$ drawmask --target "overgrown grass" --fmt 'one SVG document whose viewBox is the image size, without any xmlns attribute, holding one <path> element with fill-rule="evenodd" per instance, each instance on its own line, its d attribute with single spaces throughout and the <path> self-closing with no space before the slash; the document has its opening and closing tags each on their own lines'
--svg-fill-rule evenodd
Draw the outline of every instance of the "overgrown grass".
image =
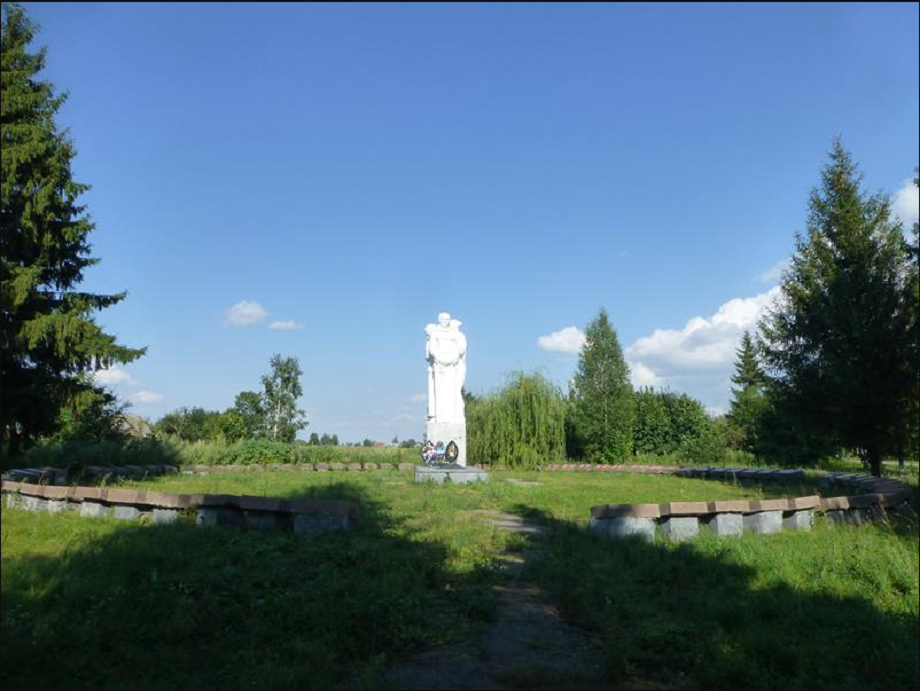
<svg viewBox="0 0 920 691">
<path fill-rule="evenodd" d="M 534 575 L 549 588 L 568 615 L 602 634 L 610 683 L 622 688 L 903 689 L 918 688 L 918 544 L 916 527 L 873 525 L 854 527 L 819 522 L 813 532 L 726 540 L 707 535 L 684 545 L 604 540 L 544 517 L 557 528 L 549 534 L 546 558 L 533 564 Z"/>
<path fill-rule="evenodd" d="M 387 447 L 353 447 L 315 446 L 256 440 L 228 444 L 223 442 L 185 442 L 173 439 L 150 439 L 121 442 L 43 442 L 33 447 L 20 457 L 13 459 L 4 459 L 4 467 L 66 467 L 79 468 L 91 465 L 151 465 L 162 464 L 185 465 L 248 465 L 299 464 L 370 462 L 395 464 L 420 461 L 419 449 Z"/>
<path fill-rule="evenodd" d="M 819 526 L 814 533 L 722 540 L 706 538 L 681 546 L 602 541 L 580 530 L 592 504 L 769 496 L 781 491 L 665 476 L 579 473 L 494 473 L 489 486 L 433 487 L 414 485 L 409 474 L 395 473 L 271 473 L 165 477 L 137 485 L 164 490 L 351 498 L 362 505 L 362 517 L 353 533 L 311 537 L 196 528 L 189 525 L 153 526 L 2 510 L 2 686 L 13 688 L 319 688 L 372 674 L 400 654 L 462 637 L 493 614 L 498 554 L 520 540 L 487 525 L 478 509 L 503 509 L 550 525 L 544 559 L 533 564 L 533 573 L 574 619 L 601 632 L 613 687 L 749 688 L 917 688 L 918 558 L 916 522 L 892 526 Z M 537 484 L 520 485 L 504 482 L 511 478 Z"/>
<path fill-rule="evenodd" d="M 293 444 L 256 440 L 229 444 L 222 442 L 184 442 L 172 439 L 151 439 L 125 442 L 42 442 L 17 458 L 2 457 L 3 469 L 18 467 L 67 467 L 77 470 L 92 465 L 262 465 L 372 462 L 382 464 L 416 463 L 420 461 L 419 448 L 310 446 L 302 443 Z M 778 466 L 747 452 L 728 450 L 718 457 L 696 464 L 704 466 L 765 468 Z M 625 461 L 629 463 L 650 465 L 688 466 L 686 455 L 674 453 L 667 455 L 637 455 Z M 829 460 L 818 466 L 824 470 L 843 470 L 856 473 L 869 471 L 855 458 Z M 885 461 L 883 475 L 901 477 L 895 461 Z M 903 479 L 917 478 L 918 466 L 916 459 L 907 462 L 907 472 Z M 530 464 L 537 465 L 532 457 Z M 551 462 L 544 457 L 543 463 Z"/>
</svg>

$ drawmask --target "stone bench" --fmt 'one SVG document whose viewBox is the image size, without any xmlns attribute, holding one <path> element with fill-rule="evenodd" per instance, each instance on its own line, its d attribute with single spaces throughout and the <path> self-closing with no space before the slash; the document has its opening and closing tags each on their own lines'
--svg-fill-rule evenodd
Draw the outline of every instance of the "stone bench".
<svg viewBox="0 0 920 691">
<path fill-rule="evenodd" d="M 8 481 L 2 481 L 2 488 L 8 507 L 55 513 L 74 509 L 83 517 L 112 517 L 125 520 L 147 517 L 154 523 L 165 524 L 180 520 L 183 516 L 194 517 L 196 525 L 230 525 L 255 530 L 273 529 L 290 530 L 296 533 L 314 533 L 350 529 L 359 516 L 358 505 L 352 502 L 339 500 L 290 499 L 243 495 L 211 494 L 182 494 L 119 488 L 72 486 L 68 487 Z"/>
<path fill-rule="evenodd" d="M 897 509 L 910 500 L 910 486 L 895 480 L 847 474 L 828 474 L 829 481 L 864 493 L 851 496 L 828 497 L 810 496 L 750 501 L 674 502 L 655 504 L 611 504 L 592 507 L 588 527 L 591 532 L 613 538 L 636 536 L 653 541 L 658 530 L 663 537 L 676 541 L 683 541 L 697 536 L 702 526 L 719 536 L 736 536 L 744 533 L 773 534 L 783 531 L 806 531 L 811 529 L 816 515 L 822 515 L 831 520 L 858 524 L 885 515 L 886 510 Z M 755 476 L 761 479 L 797 479 L 804 476 L 803 471 L 759 471 Z M 696 474 L 707 475 L 715 479 L 727 475 L 731 469 L 712 473 L 714 469 L 684 469 Z"/>
</svg>

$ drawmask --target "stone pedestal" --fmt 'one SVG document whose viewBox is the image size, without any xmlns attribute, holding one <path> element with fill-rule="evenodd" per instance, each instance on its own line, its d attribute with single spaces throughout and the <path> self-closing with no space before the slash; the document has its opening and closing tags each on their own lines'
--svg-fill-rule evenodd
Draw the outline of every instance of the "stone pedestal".
<svg viewBox="0 0 920 691">
<path fill-rule="evenodd" d="M 451 461 L 453 464 L 465 467 L 467 465 L 466 442 L 466 427 L 465 422 L 455 423 L 442 423 L 429 421 L 426 428 L 427 440 L 435 444 L 439 442 L 443 442 L 445 449 L 452 440 L 457 445 L 459 453 L 457 458 Z"/>
<path fill-rule="evenodd" d="M 663 536 L 675 542 L 679 542 L 697 537 L 699 533 L 699 522 L 697 517 L 693 516 L 689 517 L 669 517 L 662 521 L 661 526 L 661 531 Z"/>
<path fill-rule="evenodd" d="M 655 538 L 655 531 L 656 523 L 654 519 L 642 517 L 621 516 L 602 519 L 590 519 L 588 531 L 604 536 L 616 539 L 637 537 L 649 542 L 653 542 Z"/>
<path fill-rule="evenodd" d="M 477 468 L 469 468 L 457 465 L 436 465 L 430 466 L 416 465 L 414 479 L 416 483 L 433 482 L 440 485 L 449 482 L 456 484 L 469 484 L 477 482 L 489 482 L 489 475 L 487 471 Z"/>
<path fill-rule="evenodd" d="M 783 511 L 764 511 L 743 516 L 743 527 L 745 532 L 764 535 L 769 534 L 776 534 L 781 532 L 783 524 Z"/>
<path fill-rule="evenodd" d="M 743 532 L 743 518 L 741 514 L 737 513 L 725 513 L 721 514 L 715 514 L 706 524 L 714 534 L 721 536 L 740 536 Z"/>
</svg>

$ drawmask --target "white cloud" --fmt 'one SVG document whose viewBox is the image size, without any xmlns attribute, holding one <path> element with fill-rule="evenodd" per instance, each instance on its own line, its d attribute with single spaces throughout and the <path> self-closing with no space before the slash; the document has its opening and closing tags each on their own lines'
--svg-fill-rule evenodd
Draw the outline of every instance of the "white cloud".
<svg viewBox="0 0 920 691">
<path fill-rule="evenodd" d="M 410 397 L 410 402 L 416 403 L 423 402 L 427 400 L 427 394 L 423 393 L 419 393 L 414 395 Z"/>
<path fill-rule="evenodd" d="M 134 383 L 135 380 L 124 370 L 117 367 L 111 367 L 104 369 L 97 370 L 93 373 L 93 377 L 96 384 L 104 386 L 126 384 Z"/>
<path fill-rule="evenodd" d="M 270 324 L 270 329 L 279 330 L 301 330 L 304 328 L 302 324 L 299 324 L 292 320 L 286 321 L 275 321 Z"/>
<path fill-rule="evenodd" d="M 756 276 L 757 280 L 764 283 L 775 283 L 782 277 L 782 272 L 788 268 L 789 264 L 789 259 L 787 258 L 777 262 L 777 263 Z"/>
<path fill-rule="evenodd" d="M 917 222 L 920 215 L 920 194 L 912 179 L 908 179 L 903 182 L 902 186 L 894 195 L 892 208 L 893 212 L 901 221 L 905 231 L 912 229 L 913 224 Z"/>
<path fill-rule="evenodd" d="M 234 327 L 241 327 L 254 325 L 264 320 L 268 313 L 258 302 L 254 301 L 243 300 L 225 311 L 225 324 Z"/>
<path fill-rule="evenodd" d="M 649 368 L 645 366 L 640 362 L 630 364 L 630 373 L 633 386 L 637 388 L 642 387 L 658 387 L 662 386 L 662 380 Z"/>
<path fill-rule="evenodd" d="M 163 399 L 163 395 L 159 393 L 148 391 L 141 391 L 134 394 L 130 397 L 134 402 L 141 403 L 155 403 L 160 401 Z"/>
<path fill-rule="evenodd" d="M 740 337 L 745 330 L 754 330 L 759 319 L 780 294 L 778 286 L 751 298 L 737 298 L 724 303 L 715 314 L 707 318 L 698 316 L 688 320 L 682 329 L 657 329 L 649 336 L 639 338 L 625 350 L 625 356 L 631 367 L 633 385 L 665 387 L 684 392 L 700 399 L 713 410 L 728 403 L 730 378 Z"/>
<path fill-rule="evenodd" d="M 576 326 L 570 326 L 548 335 L 538 337 L 538 343 L 539 347 L 545 350 L 573 354 L 578 354 L 581 350 L 585 342 L 585 335 Z"/>
</svg>

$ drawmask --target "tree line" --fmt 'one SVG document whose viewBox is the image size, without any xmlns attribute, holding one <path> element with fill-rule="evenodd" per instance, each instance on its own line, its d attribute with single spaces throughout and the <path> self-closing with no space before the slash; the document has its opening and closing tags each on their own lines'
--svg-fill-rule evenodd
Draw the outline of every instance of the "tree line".
<svg viewBox="0 0 920 691">
<path fill-rule="evenodd" d="M 202 408 L 180 408 L 165 415 L 155 423 L 154 430 L 160 434 L 192 442 L 221 440 L 229 442 L 257 439 L 293 443 L 298 432 L 307 426 L 304 411 L 297 408 L 297 400 L 303 395 L 300 379 L 302 372 L 297 357 L 284 357 L 276 353 L 270 360 L 271 372 L 261 378 L 262 388 L 261 392 L 241 391 L 235 398 L 234 405 L 222 412 L 206 410 Z M 331 438 L 324 436 L 330 445 L 337 445 L 337 437 L 334 444 Z"/>
</svg>

